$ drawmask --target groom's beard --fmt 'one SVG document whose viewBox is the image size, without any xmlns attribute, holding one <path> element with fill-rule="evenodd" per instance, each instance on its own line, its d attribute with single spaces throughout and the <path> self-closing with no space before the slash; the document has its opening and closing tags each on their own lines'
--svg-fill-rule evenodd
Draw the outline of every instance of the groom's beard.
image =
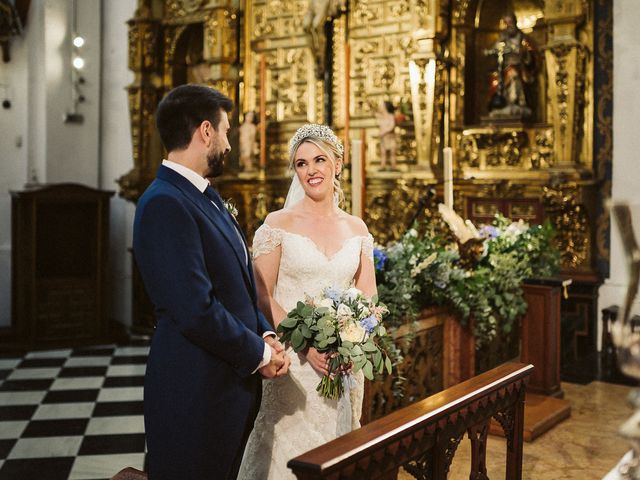
<svg viewBox="0 0 640 480">
<path fill-rule="evenodd" d="M 207 161 L 208 169 L 205 175 L 206 178 L 214 178 L 222 175 L 224 168 L 224 162 L 225 152 L 212 152 L 207 155 Z"/>
</svg>

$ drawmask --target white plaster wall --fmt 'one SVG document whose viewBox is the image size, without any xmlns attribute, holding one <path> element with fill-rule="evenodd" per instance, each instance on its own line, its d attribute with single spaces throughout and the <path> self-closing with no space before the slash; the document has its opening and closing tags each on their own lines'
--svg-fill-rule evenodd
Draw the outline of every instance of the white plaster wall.
<svg viewBox="0 0 640 480">
<path fill-rule="evenodd" d="M 7 98 L 12 104 L 10 109 L 0 108 L 0 178 L 0 327 L 9 325 L 11 316 L 11 200 L 9 190 L 20 190 L 26 181 L 29 137 L 27 125 L 28 111 L 28 97 L 27 82 L 29 37 L 25 36 L 14 40 L 11 45 L 11 63 L 0 63 L 0 83 L 5 87 L 0 89 L 0 103 Z"/>
<path fill-rule="evenodd" d="M 102 162 L 100 176 L 102 189 L 119 191 L 115 180 L 130 170 L 133 166 L 131 137 L 127 94 L 125 87 L 133 81 L 133 74 L 128 68 L 128 32 L 126 21 L 133 17 L 136 6 L 136 0 L 104 1 L 103 8 L 102 103 L 101 130 L 101 154 Z M 110 286 L 112 294 L 112 318 L 127 325 L 131 325 L 131 264 L 128 250 L 132 242 L 132 227 L 135 208 L 133 203 L 120 198 L 116 194 L 111 201 L 110 244 L 110 263 L 111 267 Z"/>
<path fill-rule="evenodd" d="M 35 179 L 41 183 L 75 182 L 97 187 L 100 171 L 100 80 L 101 76 L 102 0 L 82 0 L 77 2 L 77 33 L 83 36 L 87 42 L 80 52 L 87 63 L 82 73 L 86 81 L 82 89 L 87 101 L 77 108 L 84 117 L 83 124 L 68 124 L 63 121 L 64 114 L 72 109 L 71 59 L 72 13 L 70 0 L 39 0 L 31 3 L 24 35 L 12 42 L 12 59 L 10 63 L 0 65 L 0 82 L 9 85 L 8 92 L 13 104 L 10 110 L 0 109 L 0 222 L 0 328 L 11 325 L 11 213 L 9 189 L 21 190 L 27 181 Z"/>
<path fill-rule="evenodd" d="M 73 52 L 71 47 L 72 33 L 71 29 L 72 1 L 49 0 L 45 4 L 45 39 L 43 48 L 46 79 L 46 167 L 43 178 L 47 183 L 70 182 L 77 182 L 93 187 L 98 187 L 99 157 L 99 146 L 101 51 L 101 0 L 88 0 L 76 1 L 77 8 L 76 33 L 85 39 L 85 44 L 78 52 L 85 61 L 85 67 L 80 71 L 86 82 L 80 87 L 87 101 L 78 105 L 78 112 L 84 116 L 83 124 L 63 123 L 64 115 L 73 109 L 71 67 Z"/>
<path fill-rule="evenodd" d="M 614 83 L 613 96 L 613 153 L 612 200 L 631 202 L 636 224 L 636 237 L 640 240 L 640 184 L 640 135 L 638 129 L 638 118 L 640 118 L 640 96 L 637 91 L 640 86 L 640 32 L 637 21 L 640 10 L 640 4 L 635 0 L 615 0 L 613 4 Z M 610 277 L 599 290 L 599 309 L 611 305 L 623 306 L 627 283 L 627 271 L 617 226 L 612 219 Z M 632 313 L 640 313 L 640 302 L 636 300 Z"/>
</svg>

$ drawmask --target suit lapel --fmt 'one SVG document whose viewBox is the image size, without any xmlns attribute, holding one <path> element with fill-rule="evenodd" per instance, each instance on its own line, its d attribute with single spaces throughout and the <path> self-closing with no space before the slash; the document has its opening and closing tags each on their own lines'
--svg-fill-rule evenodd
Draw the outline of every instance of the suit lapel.
<svg viewBox="0 0 640 480">
<path fill-rule="evenodd" d="M 197 189 L 194 185 L 181 175 L 174 171 L 164 166 L 160 166 L 157 175 L 158 178 L 169 182 L 178 188 L 210 219 L 212 223 L 220 232 L 231 247 L 241 267 L 245 281 L 248 285 L 251 297 L 255 300 L 255 290 L 252 272 L 245 261 L 245 254 L 242 250 L 237 236 L 230 227 L 230 223 L 226 221 L 223 217 L 226 213 L 218 210 L 204 194 Z M 237 228 L 245 242 L 244 236 L 238 226 Z M 234 219 L 233 223 L 237 225 Z"/>
</svg>

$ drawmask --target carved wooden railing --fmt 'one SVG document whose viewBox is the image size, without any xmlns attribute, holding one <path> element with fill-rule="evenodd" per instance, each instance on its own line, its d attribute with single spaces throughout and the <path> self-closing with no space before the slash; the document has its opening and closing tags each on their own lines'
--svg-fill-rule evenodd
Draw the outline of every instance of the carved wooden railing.
<svg viewBox="0 0 640 480">
<path fill-rule="evenodd" d="M 287 465 L 300 480 L 331 479 L 396 479 L 400 466 L 418 479 L 445 480 L 455 452 L 465 433 L 468 433 L 471 443 L 471 479 L 487 479 L 486 460 L 486 444 L 491 418 L 497 420 L 504 430 L 507 441 L 506 480 L 522 479 L 523 420 L 526 383 L 533 369 L 532 365 L 511 363 L 502 365 L 384 417 L 348 434 L 290 460 Z"/>
</svg>

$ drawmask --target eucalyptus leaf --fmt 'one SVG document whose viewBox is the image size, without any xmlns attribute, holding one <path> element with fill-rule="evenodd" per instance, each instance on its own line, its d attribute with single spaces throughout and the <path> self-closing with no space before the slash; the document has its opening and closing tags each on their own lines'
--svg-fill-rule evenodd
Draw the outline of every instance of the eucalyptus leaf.
<svg viewBox="0 0 640 480">
<path fill-rule="evenodd" d="M 280 327 L 287 328 L 292 328 L 296 326 L 298 322 L 298 320 L 289 316 L 284 319 L 283 319 L 279 325 L 279 329 Z"/>
<path fill-rule="evenodd" d="M 299 329 L 297 329 L 292 332 L 291 342 L 295 352 L 299 352 L 299 351 L 303 350 L 306 345 L 306 342 L 303 335 L 302 334 Z"/>
<path fill-rule="evenodd" d="M 364 374 L 367 379 L 372 380 L 374 379 L 372 363 L 367 361 L 363 367 L 362 369 Z"/>
</svg>

